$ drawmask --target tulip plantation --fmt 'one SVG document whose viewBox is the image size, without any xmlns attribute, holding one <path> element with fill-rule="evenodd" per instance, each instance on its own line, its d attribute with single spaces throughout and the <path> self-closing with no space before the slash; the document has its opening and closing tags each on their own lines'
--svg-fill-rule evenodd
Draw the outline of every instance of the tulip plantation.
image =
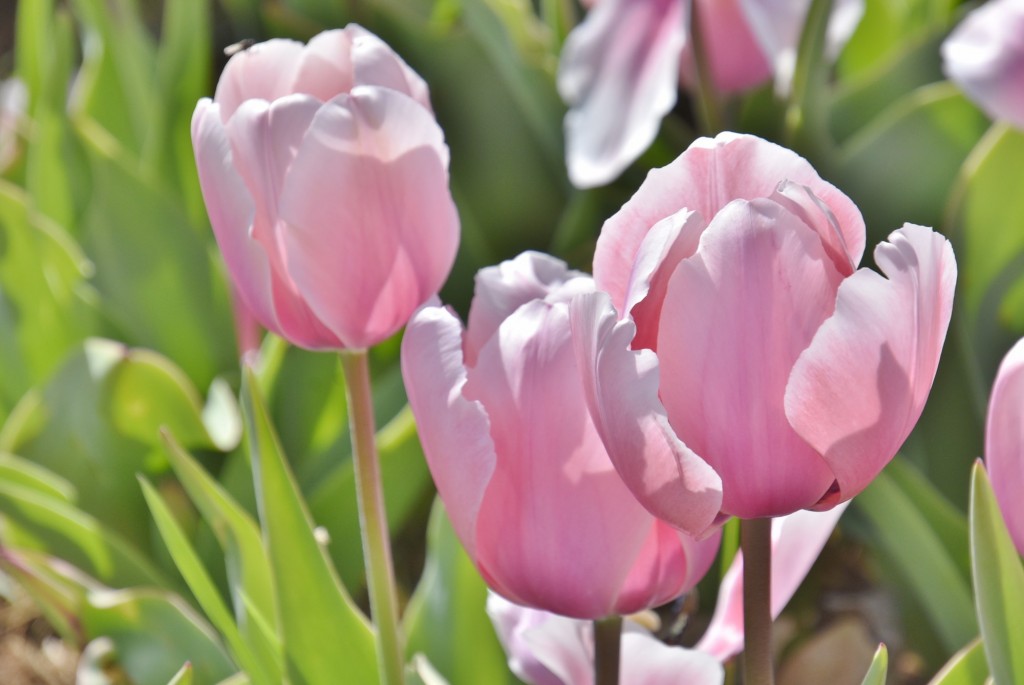
<svg viewBox="0 0 1024 685">
<path fill-rule="evenodd" d="M 104 685 L 1024 685 L 1024 0 L 23 0 L 0 7 L 0 683 Z"/>
</svg>

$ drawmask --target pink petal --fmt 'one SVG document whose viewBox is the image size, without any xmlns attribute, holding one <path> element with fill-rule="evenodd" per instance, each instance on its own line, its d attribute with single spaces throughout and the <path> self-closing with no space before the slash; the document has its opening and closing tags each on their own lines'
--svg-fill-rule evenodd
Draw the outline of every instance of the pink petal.
<svg viewBox="0 0 1024 685">
<path fill-rule="evenodd" d="M 1024 21 L 1024 3 L 1020 0 L 992 0 L 971 12 L 942 45 L 942 53 L 945 73 L 952 80 L 993 118 L 1006 120 L 1018 128 L 1024 128 Z"/>
<path fill-rule="evenodd" d="M 288 92 L 307 94 L 324 103 L 340 94 L 349 92 L 356 85 L 354 75 L 353 43 L 355 38 L 353 27 L 349 26 L 344 29 L 337 29 L 322 32 L 313 37 L 303 49 L 300 57 L 295 63 L 288 87 Z"/>
<path fill-rule="evenodd" d="M 985 445 L 986 464 L 996 497 L 1017 547 L 1024 554 L 1024 472 L 1024 339 L 1011 349 L 1002 362 L 993 387 L 989 406 Z"/>
<path fill-rule="evenodd" d="M 343 95 L 320 107 L 286 177 L 280 200 L 280 217 L 288 226 L 284 236 L 287 270 L 317 317 L 348 347 L 359 348 L 376 344 L 398 330 L 418 306 L 438 291 L 451 269 L 458 244 L 460 222 L 448 188 L 448 153 L 441 131 L 429 111 L 404 94 L 384 88 L 356 87 L 351 96 Z"/>
<path fill-rule="evenodd" d="M 848 499 L 862 490 L 896 453 L 919 417 L 932 384 L 950 317 L 957 268 L 950 243 L 929 228 L 907 224 L 875 249 L 875 260 L 887 278 L 863 268 L 844 281 L 839 289 L 835 312 L 824 324 L 795 365 L 786 392 L 786 415 L 796 431 L 824 458 L 836 475 L 839 499 Z"/>
<path fill-rule="evenodd" d="M 248 100 L 242 103 L 226 125 L 227 134 L 231 142 L 235 167 L 255 201 L 255 212 L 249 232 L 250 238 L 261 245 L 269 262 L 272 279 L 272 293 L 277 325 L 273 329 L 293 343 L 312 349 L 336 349 L 344 346 L 337 336 L 325 327 L 310 308 L 298 286 L 289 275 L 285 261 L 284 226 L 279 219 L 279 199 L 286 175 L 295 157 L 297 149 L 321 106 L 313 97 L 302 95 L 290 95 L 269 103 L 262 100 Z"/>
<path fill-rule="evenodd" d="M 580 396 L 580 380 L 570 336 L 567 306 L 536 300 L 517 309 L 481 350 L 465 389 L 465 397 L 480 401 L 486 407 L 498 461 L 480 510 L 477 532 L 477 560 L 485 578 L 499 582 L 498 588 L 517 602 L 580 618 L 601 618 L 611 613 L 626 578 L 655 522 L 625 488 L 608 458 Z"/>
<path fill-rule="evenodd" d="M 718 213 L 702 236 L 699 252 L 679 265 L 670 282 L 665 300 L 657 349 L 662 371 L 661 397 L 677 435 L 716 470 L 723 482 L 723 513 L 747 518 L 783 515 L 816 504 L 835 478 L 821 459 L 788 424 L 783 405 L 786 385 L 793 364 L 831 312 L 840 278 L 817 236 L 803 222 L 774 202 L 736 200 Z"/>
<path fill-rule="evenodd" d="M 428 87 L 425 81 L 389 46 L 374 34 L 358 25 L 350 24 L 347 29 L 352 37 L 352 57 L 355 68 L 355 85 L 372 85 L 386 87 L 404 93 L 418 102 L 428 110 L 432 111 Z"/>
<path fill-rule="evenodd" d="M 630 313 L 637 326 L 637 334 L 631 345 L 633 349 L 654 349 L 656 345 L 663 302 L 669 279 L 675 268 L 680 261 L 691 256 L 697 249 L 700 236 L 706 225 L 698 214 L 683 209 L 656 224 L 646 236 L 640 247 L 630 280 L 623 314 Z"/>
<path fill-rule="evenodd" d="M 563 49 L 558 76 L 559 92 L 570 107 L 565 119 L 566 159 L 570 181 L 581 188 L 603 185 L 613 180 L 653 142 L 663 118 L 676 103 L 680 54 L 684 39 L 684 3 L 680 0 L 602 0 L 569 35 Z"/>
<path fill-rule="evenodd" d="M 402 343 L 401 361 L 402 373 L 410 404 L 416 419 L 419 436 L 432 475 L 455 531 L 470 557 L 476 558 L 476 522 L 485 490 L 495 470 L 496 458 L 487 415 L 480 402 L 467 399 L 462 392 L 467 378 L 462 356 L 462 334 L 460 322 L 449 310 L 436 306 L 425 306 L 416 313 L 407 326 Z"/>
<path fill-rule="evenodd" d="M 857 264 L 850 255 L 843 236 L 836 219 L 827 205 L 815 196 L 809 188 L 785 181 L 781 183 L 770 199 L 777 203 L 799 218 L 818 234 L 824 249 L 841 275 L 847 277 L 856 270 Z"/>
<path fill-rule="evenodd" d="M 741 0 L 695 0 L 694 11 L 697 15 L 708 59 L 712 80 L 717 89 L 724 92 L 735 92 L 757 86 L 770 78 L 772 72 L 770 63 L 752 32 L 741 6 Z M 689 85 L 696 82 L 693 47 L 689 42 L 684 53 L 683 72 Z"/>
<path fill-rule="evenodd" d="M 777 617 L 801 584 L 829 538 L 847 504 L 847 502 L 825 512 L 800 511 L 772 521 L 771 593 L 771 611 L 773 618 Z M 743 553 L 738 553 L 722 581 L 717 604 L 710 625 L 696 648 L 723 662 L 743 650 L 744 641 L 743 622 Z"/>
<path fill-rule="evenodd" d="M 857 207 L 840 191 L 820 178 L 808 162 L 791 151 L 754 136 L 724 132 L 713 139 L 703 138 L 697 140 L 676 160 L 664 168 L 651 171 L 640 189 L 604 226 L 598 240 L 594 260 L 594 275 L 599 289 L 609 293 L 617 310 L 623 311 L 633 267 L 645 236 L 658 221 L 683 209 L 697 212 L 707 221 L 734 199 L 753 199 L 771 197 L 781 182 L 788 181 L 805 186 L 830 209 L 837 221 L 852 263 L 859 263 L 865 244 L 864 222 Z"/>
<path fill-rule="evenodd" d="M 721 685 L 726 677 L 722 664 L 713 657 L 698 650 L 666 645 L 648 633 L 633 625 L 626 623 L 621 642 L 622 660 L 620 670 L 622 683 L 632 685 L 678 685 L 683 682 L 695 685 Z"/>
<path fill-rule="evenodd" d="M 657 521 L 627 579 L 614 611 L 623 615 L 662 605 L 693 589 L 707 572 L 716 557 L 720 545 L 721 531 L 717 529 L 705 539 L 698 540 L 675 529 L 663 522 Z"/>
<path fill-rule="evenodd" d="M 244 101 L 252 99 L 271 101 L 290 94 L 294 70 L 303 50 L 303 45 L 296 41 L 284 39 L 273 39 L 252 46 L 233 55 L 225 67 L 218 82 L 214 100 L 220 107 L 220 114 L 224 122 L 228 121 Z"/>
<path fill-rule="evenodd" d="M 593 290 L 593 281 L 589 276 L 577 271 L 569 270 L 564 262 L 543 253 L 527 251 L 510 260 L 481 269 L 475 277 L 475 291 L 469 314 L 465 346 L 466 362 L 469 367 L 475 366 L 477 353 L 498 329 L 501 323 L 519 307 L 535 299 L 541 299 L 549 302 L 566 301 L 576 292 L 588 292 Z"/>
<path fill-rule="evenodd" d="M 650 350 L 630 351 L 629 346 L 636 328 L 628 318 L 617 324 L 617 315 L 605 293 L 576 296 L 570 304 L 572 334 L 590 414 L 612 461 L 627 487 L 652 514 L 693 535 L 701 535 L 714 522 L 721 505 L 721 480 L 705 461 L 678 439 L 670 426 L 658 395 L 659 373 L 657 357 Z"/>
</svg>

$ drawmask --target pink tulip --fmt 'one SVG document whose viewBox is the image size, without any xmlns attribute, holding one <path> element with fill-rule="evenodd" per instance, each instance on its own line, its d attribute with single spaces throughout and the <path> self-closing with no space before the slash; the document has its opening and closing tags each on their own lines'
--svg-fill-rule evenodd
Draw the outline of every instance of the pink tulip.
<svg viewBox="0 0 1024 685">
<path fill-rule="evenodd" d="M 592 415 L 613 463 L 627 485 L 650 512 L 693 534 L 701 533 L 694 521 L 712 521 L 717 514 L 752 518 L 784 515 L 805 508 L 827 509 L 859 493 L 894 455 L 919 417 L 934 378 L 951 311 L 956 267 L 949 242 L 928 228 L 906 224 L 875 250 L 875 260 L 886 277 L 866 268 L 855 270 L 865 244 L 864 223 L 855 205 L 793 152 L 750 135 L 720 134 L 716 139 L 699 139 L 671 165 L 651 172 L 637 194 L 604 225 L 593 261 L 598 292 L 572 303 L 572 326 Z M 695 460 L 720 477 L 721 510 L 709 510 L 711 477 L 693 478 Z"/>
<path fill-rule="evenodd" d="M 974 101 L 993 118 L 1004 120 L 1019 128 L 1024 128 L 1024 0 L 992 0 L 971 12 L 941 46 L 945 73 Z"/>
<path fill-rule="evenodd" d="M 995 495 L 1018 550 L 1024 555 L 1024 502 L 1021 497 L 1024 492 L 1024 338 L 1011 349 L 1002 362 L 991 393 L 986 431 L 986 462 Z"/>
<path fill-rule="evenodd" d="M 579 618 L 596 618 L 662 604 L 691 588 L 706 571 L 717 548 L 717 535 L 700 543 L 652 517 L 639 505 L 614 471 L 588 413 L 569 328 L 569 302 L 594 288 L 591 277 L 567 270 L 562 262 L 538 253 L 526 253 L 513 260 L 479 271 L 466 332 L 450 309 L 427 305 L 411 319 L 402 344 L 402 371 L 429 467 L 458 537 L 491 588 L 515 602 Z"/>
<path fill-rule="evenodd" d="M 778 91 L 787 93 L 796 60 L 796 49 L 811 0 L 598 0 L 583 22 L 570 33 L 563 50 L 558 77 L 559 92 L 570 107 L 565 119 L 566 157 L 570 180 L 578 187 L 600 186 L 613 180 L 653 142 L 663 117 L 675 106 L 679 81 L 692 85 L 695 81 L 695 66 L 689 27 L 691 12 L 696 10 L 708 56 L 708 66 L 716 89 L 731 93 L 757 86 L 774 76 Z M 827 56 L 833 60 L 853 32 L 863 12 L 863 0 L 837 0 L 827 31 Z"/>
<path fill-rule="evenodd" d="M 448 189 L 448 150 L 431 111 L 425 83 L 377 37 L 354 25 L 320 34 L 306 44 L 274 39 L 233 55 L 218 84 L 215 99 L 199 101 L 192 119 L 192 138 L 202 188 L 213 228 L 238 293 L 261 325 L 296 344 L 311 349 L 366 348 L 397 332 L 416 308 L 439 290 L 452 266 L 459 239 L 458 217 Z"/>
<path fill-rule="evenodd" d="M 667 646 L 637 624 L 626 619 L 621 644 L 620 681 L 625 685 L 674 685 L 679 682 L 700 685 L 719 685 L 724 679 L 723 663 L 743 649 L 742 554 L 735 559 L 723 579 L 713 620 L 695 649 Z M 571 619 L 516 605 L 492 594 L 488 600 L 487 609 L 507 655 L 510 669 L 518 677 L 531 685 L 591 685 L 593 681 L 593 642 L 592 623 Z M 772 616 L 777 617 L 801 583 L 823 548 L 845 508 L 845 504 L 823 513 L 803 511 L 772 521 Z"/>
</svg>

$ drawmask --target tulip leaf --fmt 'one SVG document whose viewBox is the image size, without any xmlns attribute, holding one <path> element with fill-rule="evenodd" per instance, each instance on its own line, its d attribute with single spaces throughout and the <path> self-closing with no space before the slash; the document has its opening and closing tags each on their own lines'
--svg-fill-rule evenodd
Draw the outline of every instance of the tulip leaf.
<svg viewBox="0 0 1024 685">
<path fill-rule="evenodd" d="M 184 374 L 167 359 L 152 352 L 130 348 L 110 340 L 90 339 L 57 371 L 45 386 L 24 396 L 0 430 L 0 449 L 15 453 L 57 473 L 73 483 L 89 485 L 79 491 L 78 506 L 143 549 L 147 549 L 150 535 L 147 511 L 135 478 L 136 472 L 156 476 L 168 469 L 160 444 L 158 428 L 165 424 L 196 447 L 227 447 L 239 437 L 217 427 L 215 439 L 206 427 L 198 392 Z"/>
<path fill-rule="evenodd" d="M 428 529 L 428 553 L 423 575 L 407 607 L 404 622 L 407 638 L 407 653 L 411 656 L 421 652 L 432 666 L 453 685 L 472 685 L 476 683 L 518 683 L 506 665 L 505 656 L 485 610 L 487 589 L 476 568 L 463 549 L 438 498 L 435 502 Z"/>
<path fill-rule="evenodd" d="M 276 624 L 271 573 L 257 524 L 249 515 L 178 443 L 170 433 L 164 433 L 165 447 L 175 473 L 213 532 L 224 553 L 229 585 L 232 592 L 235 612 L 244 635 L 252 631 L 262 632 L 261 625 L 265 623 L 272 626 Z M 279 647 L 275 645 L 272 651 L 278 651 Z"/>
<path fill-rule="evenodd" d="M 888 669 L 888 653 L 885 644 L 880 644 L 874 655 L 867 673 L 862 681 L 862 685 L 885 685 Z"/>
<path fill-rule="evenodd" d="M 989 126 L 988 119 L 950 83 L 923 86 L 898 101 L 844 144 L 836 161 L 835 180 L 863 210 L 869 230 L 869 245 L 878 242 L 906 222 L 938 227 L 952 186 L 962 162 Z"/>
<path fill-rule="evenodd" d="M 212 631 L 180 598 L 165 592 L 147 589 L 90 591 L 80 613 L 83 630 L 88 636 L 108 636 L 114 644 L 119 665 L 134 683 L 167 683 L 186 661 L 191 663 L 197 682 L 215 682 L 228 676 L 236 670 L 218 642 Z"/>
<path fill-rule="evenodd" d="M 193 681 L 194 670 L 191 665 L 191 663 L 186 662 L 178 672 L 168 681 L 167 685 L 192 685 Z"/>
<path fill-rule="evenodd" d="M 870 521 L 874 537 L 883 553 L 892 560 L 930 619 L 931 624 L 946 650 L 955 650 L 977 635 L 977 624 L 973 610 L 969 580 L 963 576 L 958 562 L 944 544 L 943 538 L 893 477 L 884 470 L 855 500 L 856 506 Z"/>
<path fill-rule="evenodd" d="M 1024 197 L 1014 183 L 1024 151 L 1024 133 L 1003 123 L 993 126 L 971 153 L 961 170 L 958 189 L 946 219 L 956 228 L 953 238 L 962 246 L 958 253 L 962 276 L 960 280 L 965 331 L 975 360 L 982 365 L 981 376 L 985 381 L 994 377 L 998 361 L 1012 342 L 1024 332 L 1019 313 L 1006 306 L 1024 285 L 1024 232 L 1008 228 L 1024 225 Z"/>
<path fill-rule="evenodd" d="M 276 682 L 281 682 L 280 666 L 272 650 L 259 650 L 244 639 L 232 615 L 215 585 L 167 505 L 149 482 L 140 477 L 141 487 L 160 534 L 176 565 L 208 619 L 223 636 L 236 660 L 258 684 L 272 685 Z M 257 646 L 265 648 L 265 643 Z"/>
<path fill-rule="evenodd" d="M 1024 683 L 1024 626 L 1024 567 L 1007 529 L 984 468 L 980 462 L 975 464 L 972 474 L 970 515 L 972 562 L 976 606 L 983 641 L 991 673 L 996 683 Z"/>
<path fill-rule="evenodd" d="M 929 685 L 975 685 L 985 682 L 989 675 L 988 665 L 986 659 L 984 645 L 979 638 L 966 646 L 955 654 L 930 682 Z"/>
<path fill-rule="evenodd" d="M 249 439 L 261 521 L 272 571 L 279 610 L 279 632 L 285 655 L 289 680 L 296 685 L 328 685 L 337 681 L 338 673 L 344 673 L 353 682 L 376 682 L 377 664 L 372 630 L 341 584 L 326 554 L 314 537 L 312 520 L 282 453 L 251 371 L 246 370 L 243 407 Z"/>
<path fill-rule="evenodd" d="M 858 76 L 872 72 L 907 45 L 927 36 L 944 34 L 951 23 L 957 4 L 956 0 L 866 0 L 864 4 L 865 10 L 855 32 L 845 47 L 838 64 L 839 71 L 842 77 Z"/>
<path fill-rule="evenodd" d="M 12 454 L 0 452 L 0 483 L 7 483 L 22 486 L 38 492 L 42 496 L 73 504 L 77 497 L 77 490 L 71 482 L 51 471 L 40 466 L 33 462 Z"/>
</svg>

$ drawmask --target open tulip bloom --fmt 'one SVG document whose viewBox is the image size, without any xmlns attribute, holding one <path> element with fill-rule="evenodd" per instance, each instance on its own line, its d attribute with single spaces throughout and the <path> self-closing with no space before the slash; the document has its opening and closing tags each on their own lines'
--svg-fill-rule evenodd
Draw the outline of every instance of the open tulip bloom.
<svg viewBox="0 0 1024 685">
<path fill-rule="evenodd" d="M 875 250 L 875 260 L 885 276 L 866 268 L 857 269 L 865 244 L 864 223 L 855 205 L 795 153 L 750 135 L 722 134 L 714 139 L 699 139 L 671 165 L 651 172 L 639 191 L 603 226 L 593 264 L 598 292 L 574 300 L 569 309 L 592 418 L 611 459 L 627 486 L 651 513 L 697 535 L 722 515 L 750 518 L 781 516 L 804 508 L 827 509 L 858 494 L 891 459 L 917 421 L 933 381 L 951 312 L 956 267 L 950 243 L 927 227 L 905 224 Z"/>
<path fill-rule="evenodd" d="M 811 0 L 597 0 L 587 16 L 568 36 L 561 56 L 558 77 L 559 92 L 570 108 L 565 118 L 566 160 L 570 180 L 578 187 L 601 186 L 613 180 L 653 143 L 663 117 L 675 106 L 680 80 L 691 87 L 697 78 L 690 22 L 695 11 L 706 51 L 705 59 L 714 90 L 734 92 L 757 86 L 774 77 L 778 92 L 788 92 L 796 60 L 797 47 Z M 826 57 L 834 59 L 855 29 L 864 10 L 863 0 L 837 0 L 830 17 L 826 38 Z"/>
<path fill-rule="evenodd" d="M 618 613 L 630 613 L 665 603 L 689 589 L 702 577 L 717 552 L 717 534 L 699 542 L 650 515 L 634 498 L 615 471 L 587 410 L 570 330 L 569 302 L 594 289 L 591 277 L 568 270 L 563 262 L 539 253 L 524 253 L 515 259 L 479 272 L 466 331 L 451 310 L 430 304 L 415 314 L 406 331 L 402 351 L 403 375 L 428 464 L 458 537 L 491 588 L 517 603 L 579 618 L 595 619 Z"/>
<path fill-rule="evenodd" d="M 452 267 L 459 239 L 458 216 L 448 188 L 448 149 L 431 110 L 426 85 L 383 41 L 359 26 L 317 34 L 307 45 L 278 38 L 234 54 L 224 70 L 213 100 L 203 99 L 197 104 L 192 123 L 192 138 L 202 189 L 215 235 L 239 295 L 260 324 L 297 345 L 312 349 L 361 349 L 377 343 L 398 331 L 416 308 L 439 290 Z"/>
<path fill-rule="evenodd" d="M 1024 502 L 1021 497 L 1024 492 L 1024 338 L 1014 345 L 1001 364 L 991 393 L 986 430 L 985 459 L 992 483 L 993 490 L 1017 549 L 1024 555 Z"/>
</svg>

